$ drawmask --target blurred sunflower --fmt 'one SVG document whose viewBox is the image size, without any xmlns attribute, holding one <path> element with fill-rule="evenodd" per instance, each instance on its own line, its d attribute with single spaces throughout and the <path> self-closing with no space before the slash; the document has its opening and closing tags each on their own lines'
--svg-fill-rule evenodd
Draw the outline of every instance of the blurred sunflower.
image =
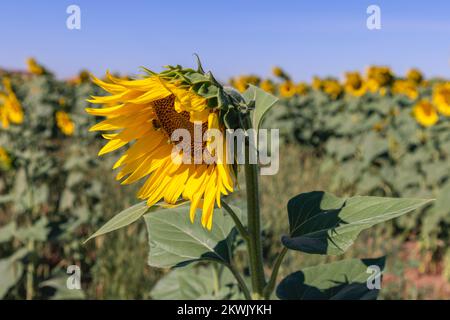
<svg viewBox="0 0 450 320">
<path fill-rule="evenodd" d="M 287 98 L 289 98 L 295 95 L 296 93 L 296 88 L 295 84 L 291 81 L 286 81 L 279 85 L 279 92 L 280 96 Z"/>
<path fill-rule="evenodd" d="M 9 169 L 11 166 L 12 161 L 7 151 L 2 147 L 0 147 L 0 169 Z"/>
<path fill-rule="evenodd" d="M 337 80 L 332 79 L 328 79 L 324 81 L 323 86 L 323 91 L 331 98 L 335 100 L 342 94 L 343 90 L 342 86 L 341 85 Z"/>
<path fill-rule="evenodd" d="M 422 73 L 421 73 L 419 69 L 413 68 L 409 70 L 408 71 L 406 75 L 406 79 L 418 85 L 421 84 L 424 78 Z"/>
<path fill-rule="evenodd" d="M 410 80 L 395 80 L 392 89 L 392 93 L 397 94 L 404 95 L 413 100 L 417 99 L 419 95 L 419 92 L 417 87 L 417 83 Z"/>
<path fill-rule="evenodd" d="M 440 113 L 445 116 L 450 116 L 450 83 L 445 83 L 441 84 L 438 84 L 434 87 L 433 92 L 433 101 L 437 108 Z"/>
<path fill-rule="evenodd" d="M 251 84 L 257 86 L 260 84 L 260 78 L 256 76 L 252 75 L 247 75 L 245 76 L 241 76 L 234 78 L 233 77 L 230 81 L 230 85 L 235 88 L 240 92 L 244 92 L 248 87 L 250 83 Z"/>
<path fill-rule="evenodd" d="M 286 81 L 290 81 L 290 76 L 281 68 L 277 66 L 276 66 L 272 68 L 272 74 L 276 77 L 280 78 Z"/>
<path fill-rule="evenodd" d="M 272 72 L 274 76 L 278 77 L 282 77 L 282 76 L 284 73 L 282 69 L 280 67 L 276 66 L 272 68 Z"/>
<path fill-rule="evenodd" d="M 226 153 L 226 146 L 223 142 L 224 151 L 216 153 L 217 161 L 208 164 L 203 156 L 200 163 L 184 163 L 172 160 L 187 156 L 191 159 L 197 154 L 211 156 L 214 151 L 210 149 L 210 140 L 200 144 L 191 142 L 191 148 L 187 155 L 175 150 L 179 142 L 170 141 L 175 129 L 185 129 L 194 136 L 194 121 L 202 123 L 200 128 L 203 134 L 208 129 L 216 129 L 223 133 L 225 129 L 219 120 L 219 111 L 216 97 L 203 97 L 196 89 L 211 91 L 219 87 L 205 89 L 208 84 L 208 80 L 203 81 L 203 88 L 186 83 L 189 77 L 205 79 L 207 75 L 177 66 L 160 73 L 149 72 L 148 78 L 127 81 L 108 75 L 109 83 L 93 78 L 95 83 L 112 95 L 101 97 L 94 97 L 89 101 L 96 104 L 115 103 L 116 106 L 96 109 L 92 108 L 85 109 L 90 114 L 107 118 L 93 127 L 89 131 L 116 131 L 102 136 L 109 141 L 100 151 L 99 155 L 109 153 L 135 141 L 116 162 L 113 168 L 121 168 L 116 180 L 124 179 L 121 184 L 130 184 L 146 177 L 145 182 L 138 192 L 137 197 L 146 200 L 149 208 L 161 200 L 168 204 L 175 204 L 181 199 L 191 201 L 190 218 L 193 223 L 197 207 L 202 209 L 201 224 L 208 229 L 212 228 L 213 209 L 216 203 L 221 208 L 221 196 L 232 192 L 234 188 L 234 171 L 222 158 Z"/>
<path fill-rule="evenodd" d="M 321 90 L 323 89 L 324 81 L 318 77 L 316 76 L 314 76 L 312 82 L 312 84 L 311 85 L 314 90 Z"/>
<path fill-rule="evenodd" d="M 432 126 L 438 122 L 439 118 L 438 114 L 436 109 L 432 103 L 426 100 L 421 100 L 414 106 L 413 110 L 413 114 L 417 122 L 423 126 L 426 127 Z"/>
<path fill-rule="evenodd" d="M 367 86 L 364 81 L 359 72 L 349 72 L 345 74 L 345 77 L 344 88 L 346 92 L 347 93 L 354 96 L 359 97 L 363 96 L 367 91 L 368 90 Z"/>
<path fill-rule="evenodd" d="M 301 82 L 296 85 L 296 93 L 299 95 L 305 95 L 309 92 L 309 88 L 307 84 L 303 82 Z"/>
<path fill-rule="evenodd" d="M 276 88 L 274 83 L 269 79 L 264 79 L 266 80 L 261 81 L 260 86 L 261 89 L 265 91 L 273 94 L 275 92 Z"/>
<path fill-rule="evenodd" d="M 18 124 L 22 124 L 24 118 L 23 111 L 21 105 L 12 89 L 10 79 L 5 77 L 3 80 L 4 91 L 0 91 L 0 121 L 2 125 L 5 129 L 9 127 L 10 123 Z"/>
<path fill-rule="evenodd" d="M 63 111 L 57 111 L 55 115 L 57 127 L 61 130 L 61 132 L 67 136 L 71 136 L 74 132 L 75 126 L 68 113 L 67 113 Z"/>
<path fill-rule="evenodd" d="M 45 73 L 45 69 L 40 65 L 37 62 L 34 58 L 28 58 L 26 62 L 27 63 L 28 71 L 33 74 L 38 75 L 42 75 Z"/>
<path fill-rule="evenodd" d="M 90 76 L 88 71 L 83 69 L 84 70 L 81 70 L 77 76 L 67 81 L 71 84 L 74 85 L 80 85 L 84 83 L 88 83 L 90 80 Z"/>
<path fill-rule="evenodd" d="M 387 93 L 387 89 L 392 83 L 394 79 L 394 76 L 390 68 L 385 66 L 370 66 L 366 71 L 366 76 L 368 88 L 370 92 L 374 93 L 379 92 L 383 97 Z"/>
</svg>

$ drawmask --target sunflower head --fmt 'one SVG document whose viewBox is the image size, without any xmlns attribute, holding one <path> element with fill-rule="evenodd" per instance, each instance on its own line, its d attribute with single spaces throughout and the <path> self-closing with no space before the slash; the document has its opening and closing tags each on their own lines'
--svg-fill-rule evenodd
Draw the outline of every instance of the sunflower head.
<svg viewBox="0 0 450 320">
<path fill-rule="evenodd" d="M 276 88 L 275 84 L 269 79 L 264 79 L 266 80 L 261 81 L 260 86 L 261 89 L 269 93 L 273 93 L 272 94 L 275 92 Z"/>
<path fill-rule="evenodd" d="M 230 85 L 236 89 L 241 93 L 247 90 L 247 89 L 250 84 L 256 86 L 260 85 L 261 80 L 258 76 L 252 75 L 244 75 L 246 76 L 241 76 L 234 78 L 233 77 L 230 81 Z"/>
<path fill-rule="evenodd" d="M 366 70 L 366 75 L 367 79 L 376 82 L 379 87 L 383 87 L 388 86 L 391 84 L 394 79 L 393 73 L 392 72 L 390 68 L 386 66 L 371 66 Z"/>
<path fill-rule="evenodd" d="M 413 114 L 415 118 L 418 123 L 425 127 L 429 127 L 432 126 L 438 122 L 439 118 L 438 114 L 436 109 L 432 103 L 426 100 L 421 100 L 414 106 L 413 110 Z"/>
<path fill-rule="evenodd" d="M 69 80 L 69 83 L 73 85 L 79 85 L 84 83 L 88 83 L 90 80 L 90 76 L 89 71 L 88 71 L 84 69 L 80 71 L 77 76 Z"/>
<path fill-rule="evenodd" d="M 303 82 L 301 82 L 296 85 L 296 93 L 299 95 L 306 95 L 309 91 L 310 89 L 307 83 Z"/>
<path fill-rule="evenodd" d="M 6 170 L 10 169 L 12 162 L 12 161 L 7 151 L 2 147 L 0 147 L 0 169 Z"/>
<path fill-rule="evenodd" d="M 281 97 L 289 98 L 295 95 L 296 93 L 296 88 L 295 84 L 291 81 L 286 81 L 279 85 L 279 92 Z"/>
<path fill-rule="evenodd" d="M 39 64 L 38 63 L 35 58 L 29 57 L 26 62 L 28 69 L 29 72 L 35 75 L 42 75 L 46 73 L 46 71 L 44 67 Z"/>
<path fill-rule="evenodd" d="M 433 89 L 433 101 L 437 108 L 440 113 L 445 116 L 450 116 L 450 83 L 444 83 L 442 84 L 437 84 Z"/>
<path fill-rule="evenodd" d="M 2 82 L 3 82 L 3 90 L 0 90 L 0 123 L 4 129 L 9 127 L 10 123 L 19 124 L 23 123 L 24 114 L 21 105 L 14 92 L 12 88 L 11 83 L 9 78 L 5 77 Z"/>
<path fill-rule="evenodd" d="M 57 126 L 65 136 L 72 136 L 74 132 L 75 126 L 69 115 L 69 114 L 64 111 L 58 111 L 55 113 L 55 117 Z"/>
<path fill-rule="evenodd" d="M 290 76 L 280 67 L 278 66 L 276 66 L 272 68 L 272 74 L 276 77 L 280 78 L 286 81 L 288 81 L 290 80 Z"/>
<path fill-rule="evenodd" d="M 409 69 L 406 75 L 406 79 L 418 85 L 419 84 L 421 84 L 424 78 L 422 72 L 419 70 L 415 68 Z"/>
<path fill-rule="evenodd" d="M 392 93 L 404 95 L 413 100 L 417 99 L 419 95 L 419 92 L 417 87 L 417 83 L 410 80 L 395 80 L 392 89 Z"/>
<path fill-rule="evenodd" d="M 318 77 L 316 76 L 314 76 L 311 85 L 314 90 L 323 90 L 324 85 L 324 81 Z"/>
<path fill-rule="evenodd" d="M 365 94 L 367 90 L 367 87 L 364 81 L 359 72 L 349 72 L 345 74 L 345 78 L 344 87 L 345 91 L 351 95 L 359 97 Z"/>
<path fill-rule="evenodd" d="M 226 147 L 223 134 L 212 138 L 207 134 L 212 130 L 222 133 L 232 125 L 227 119 L 228 112 L 235 111 L 239 105 L 235 96 L 221 86 L 210 73 L 205 73 L 199 64 L 199 70 L 185 69 L 180 66 L 168 66 L 163 72 L 157 73 L 146 69 L 146 75 L 142 79 L 126 80 L 107 75 L 108 82 L 93 77 L 93 81 L 111 95 L 92 98 L 89 102 L 96 104 L 108 104 L 103 108 L 87 108 L 87 112 L 93 115 L 106 117 L 106 119 L 92 127 L 90 131 L 111 131 L 103 136 L 109 142 L 99 151 L 100 155 L 128 146 L 113 168 L 119 170 L 117 177 L 124 184 L 130 184 L 142 179 L 146 179 L 137 195 L 141 199 L 145 199 L 149 208 L 160 201 L 170 204 L 175 204 L 181 201 L 191 201 L 190 219 L 194 221 L 197 208 L 202 208 L 202 225 L 208 229 L 212 228 L 212 217 L 214 206 L 221 206 L 221 196 L 226 195 L 233 191 L 235 182 L 233 169 L 226 161 Z M 178 140 L 173 137 L 181 130 L 188 133 L 189 140 Z M 200 135 L 200 141 L 196 140 L 195 135 Z M 205 133 L 208 139 L 201 140 Z M 213 157 L 216 161 L 207 161 Z M 214 143 L 219 147 L 213 148 Z"/>
<path fill-rule="evenodd" d="M 276 66 L 272 68 L 272 72 L 274 76 L 279 77 L 281 77 L 284 73 L 282 69 L 280 67 Z"/>
<path fill-rule="evenodd" d="M 341 85 L 337 80 L 333 79 L 328 79 L 324 81 L 323 86 L 323 90 L 330 98 L 335 100 L 336 99 L 340 97 L 343 91 L 343 89 Z"/>
</svg>

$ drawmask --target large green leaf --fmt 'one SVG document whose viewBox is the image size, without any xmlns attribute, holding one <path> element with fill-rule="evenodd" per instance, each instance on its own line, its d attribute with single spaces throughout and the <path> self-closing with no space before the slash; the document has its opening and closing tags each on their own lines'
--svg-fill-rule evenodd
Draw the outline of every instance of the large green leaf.
<svg viewBox="0 0 450 320">
<path fill-rule="evenodd" d="M 377 276 L 381 285 L 381 274 L 385 264 L 385 257 L 374 259 L 353 259 L 340 261 L 306 268 L 301 271 L 296 272 L 289 275 L 281 281 L 277 288 L 276 293 L 279 298 L 283 300 L 359 300 L 376 299 L 380 288 L 376 286 Z"/>
<path fill-rule="evenodd" d="M 255 102 L 255 108 L 253 112 L 253 116 L 252 123 L 253 121 L 253 126 L 257 131 L 260 126 L 264 116 L 268 111 L 278 100 L 275 96 L 255 86 L 250 84 L 247 90 L 243 94 L 244 99 L 248 103 Z"/>
<path fill-rule="evenodd" d="M 178 268 L 174 269 L 160 280 L 151 291 L 151 295 L 153 299 L 164 300 L 196 300 L 224 299 L 239 298 L 240 296 L 237 285 L 228 269 L 210 264 L 209 265 L 198 267 L 189 266 L 184 268 Z"/>
<path fill-rule="evenodd" d="M 199 211 L 193 224 L 189 218 L 189 206 L 184 205 L 179 207 L 152 212 L 144 216 L 147 226 L 150 248 L 149 259 L 148 261 L 149 265 L 157 267 L 170 267 L 183 265 L 200 260 L 212 260 L 226 263 L 230 262 L 230 255 L 232 244 L 235 234 L 234 223 L 231 217 L 223 213 L 221 209 L 215 209 L 214 212 L 212 230 L 210 231 L 201 226 Z M 237 211 L 240 209 L 232 207 Z"/>
<path fill-rule="evenodd" d="M 361 231 L 379 223 L 395 218 L 426 204 L 431 201 L 422 199 L 390 198 L 359 196 L 348 198 L 340 198 L 328 193 L 315 191 L 298 195 L 288 202 L 288 210 L 290 229 L 290 235 L 282 238 L 283 244 L 288 248 L 314 254 L 340 254 L 346 251 L 353 243 Z"/>
<path fill-rule="evenodd" d="M 129 208 L 128 208 L 116 215 L 92 235 L 84 242 L 86 242 L 93 238 L 110 232 L 124 227 L 134 222 L 144 215 L 149 209 L 145 201 L 137 204 Z"/>
</svg>

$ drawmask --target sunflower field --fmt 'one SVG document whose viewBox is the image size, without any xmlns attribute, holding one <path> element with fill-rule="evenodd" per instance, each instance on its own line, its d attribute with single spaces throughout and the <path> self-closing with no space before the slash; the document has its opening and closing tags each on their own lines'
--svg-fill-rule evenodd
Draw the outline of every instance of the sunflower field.
<svg viewBox="0 0 450 320">
<path fill-rule="evenodd" d="M 27 71 L 0 70 L 0 299 L 295 299 L 306 287 L 293 288 L 300 267 L 318 290 L 311 299 L 346 298 L 375 298 L 372 293 L 326 287 L 319 277 L 325 274 L 340 282 L 336 270 L 353 270 L 349 280 L 364 281 L 368 262 L 383 269 L 383 287 L 378 297 L 384 299 L 450 298 L 450 196 L 450 82 L 445 79 L 425 79 L 420 70 L 412 69 L 404 76 L 396 75 L 388 66 L 370 66 L 363 72 L 346 72 L 341 79 L 315 77 L 309 82 L 294 83 L 288 72 L 275 66 L 272 77 L 264 79 L 254 75 L 241 75 L 226 81 L 218 81 L 199 65 L 197 70 L 173 66 L 158 74 L 144 69 L 149 78 L 141 79 L 116 74 L 97 79 L 85 69 L 72 79 L 60 80 L 33 58 L 27 60 Z M 249 173 L 224 166 L 171 166 L 163 132 L 172 135 L 176 127 L 183 126 L 191 130 L 192 119 L 200 121 L 205 128 L 240 127 L 236 109 L 258 108 L 258 101 L 266 101 L 268 106 L 256 123 L 257 127 L 280 130 L 280 170 L 276 175 L 260 177 L 262 230 L 249 218 L 247 227 L 240 223 L 254 202 L 242 200 L 252 183 L 235 183 L 234 178 L 248 182 L 257 179 Z M 321 213 L 349 210 L 348 222 L 333 222 L 325 248 L 306 240 L 308 219 L 299 225 L 294 210 L 319 198 L 331 208 L 309 207 Z M 349 216 L 360 206 L 379 208 L 382 212 L 353 221 Z M 81 287 L 74 289 L 68 285 L 71 265 L 80 268 Z M 251 239 L 251 230 L 261 234 L 261 251 Z M 349 223 L 349 238 L 332 236 Z M 385 202 L 382 211 L 378 200 L 404 198 L 405 202 Z M 148 168 L 142 165 L 142 159 L 158 159 Z M 266 263 L 260 264 L 251 260 L 259 255 Z M 289 221 L 278 217 L 285 216 L 288 202 Z M 120 149 L 128 144 L 132 146 L 123 154 Z M 221 110 L 211 113 L 203 105 Z M 120 168 L 116 178 L 111 173 L 112 169 Z M 436 201 L 407 201 L 414 198 Z M 199 151 L 209 148 L 209 140 Z M 322 188 L 328 193 L 312 192 Z M 306 253 L 299 258 L 294 251 Z M 154 171 L 147 181 L 140 181 Z M 365 197 L 346 198 L 357 194 Z M 190 244 L 177 246 L 173 242 Z"/>
</svg>

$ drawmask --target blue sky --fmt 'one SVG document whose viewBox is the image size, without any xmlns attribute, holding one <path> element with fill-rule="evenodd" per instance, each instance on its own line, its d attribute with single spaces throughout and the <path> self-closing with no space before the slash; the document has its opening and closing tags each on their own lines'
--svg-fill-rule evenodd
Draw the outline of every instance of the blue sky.
<svg viewBox="0 0 450 320">
<path fill-rule="evenodd" d="M 0 27 L 2 48 L 0 52 L 0 67 L 23 69 L 27 56 L 34 56 L 61 77 L 69 77 L 82 68 L 87 68 L 99 76 L 108 70 L 134 74 L 139 72 L 139 66 L 145 66 L 159 71 L 162 65 L 171 64 L 194 65 L 193 53 L 200 54 L 206 69 L 212 70 L 218 78 L 224 80 L 233 75 L 249 73 L 268 76 L 273 65 L 281 65 L 297 80 L 308 80 L 314 75 L 324 76 L 329 75 L 340 76 L 345 70 L 362 70 L 369 64 L 389 64 L 397 73 L 404 73 L 409 67 L 419 67 L 428 76 L 441 76 L 450 77 L 450 1 L 362 0 L 331 1 L 317 0 L 312 1 L 288 0 L 271 1 L 259 0 L 177 0 L 167 1 L 151 0 L 108 1 L 104 0 L 38 1 L 14 0 L 0 4 Z M 366 9 L 372 3 L 381 7 L 382 30 L 371 31 L 366 28 Z M 72 3 L 81 7 L 81 30 L 70 30 L 66 28 L 67 8 Z"/>
</svg>

